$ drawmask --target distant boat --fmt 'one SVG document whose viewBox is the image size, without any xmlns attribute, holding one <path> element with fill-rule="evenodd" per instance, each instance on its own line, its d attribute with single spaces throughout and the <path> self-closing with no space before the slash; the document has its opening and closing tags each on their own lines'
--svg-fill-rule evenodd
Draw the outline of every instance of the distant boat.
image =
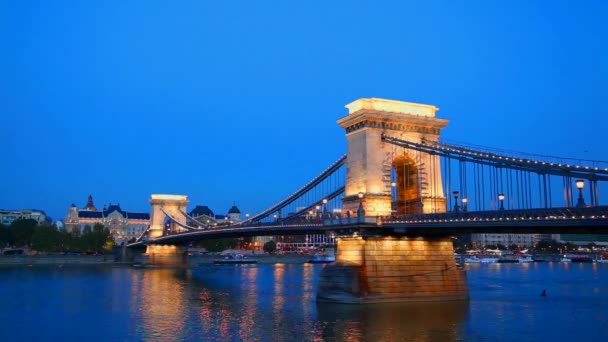
<svg viewBox="0 0 608 342">
<path fill-rule="evenodd" d="M 529 255 L 522 255 L 517 259 L 518 261 L 518 263 L 523 263 L 534 262 L 534 259 Z"/>
<path fill-rule="evenodd" d="M 499 258 L 493 257 L 485 257 L 479 258 L 478 256 L 472 255 L 474 256 L 465 257 L 464 262 L 467 263 L 494 263 L 498 262 Z"/>
<path fill-rule="evenodd" d="M 575 255 L 577 256 L 570 256 L 571 262 L 589 263 L 593 263 L 593 259 L 589 256 L 579 255 Z"/>
<path fill-rule="evenodd" d="M 328 263 L 335 262 L 336 260 L 335 256 L 326 255 L 316 254 L 318 255 L 314 255 L 313 258 L 307 261 L 309 263 Z"/>
<path fill-rule="evenodd" d="M 241 254 L 231 254 L 233 255 L 228 255 L 226 256 L 222 259 L 217 259 L 213 260 L 213 264 L 219 265 L 224 264 L 256 264 L 258 260 L 252 259 L 250 259 L 245 256 Z"/>
<path fill-rule="evenodd" d="M 596 262 L 601 263 L 608 263 L 608 254 L 602 254 L 600 255 L 599 255 L 596 261 Z"/>
<path fill-rule="evenodd" d="M 560 262 L 571 262 L 572 260 L 565 255 L 560 259 Z"/>
</svg>

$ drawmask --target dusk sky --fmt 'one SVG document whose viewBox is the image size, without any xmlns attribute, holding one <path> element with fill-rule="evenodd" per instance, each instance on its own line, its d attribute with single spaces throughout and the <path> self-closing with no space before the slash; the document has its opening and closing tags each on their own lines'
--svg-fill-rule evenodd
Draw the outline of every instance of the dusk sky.
<svg viewBox="0 0 608 342">
<path fill-rule="evenodd" d="M 0 209 L 38 208 L 61 220 L 72 203 L 83 208 L 90 193 L 99 209 L 112 201 L 128 211 L 149 211 L 148 199 L 152 193 L 186 194 L 193 205 L 207 205 L 218 214 L 224 214 L 235 201 L 242 212 L 257 213 L 284 198 L 316 175 L 347 151 L 345 134 L 335 121 L 348 113 L 344 105 L 360 97 L 378 97 L 437 105 L 439 117 L 451 120 L 441 136 L 444 140 L 541 154 L 608 160 L 606 143 L 608 78 L 608 1 L 300 1 L 61 1 L 0 1 L 0 148 Z"/>
</svg>

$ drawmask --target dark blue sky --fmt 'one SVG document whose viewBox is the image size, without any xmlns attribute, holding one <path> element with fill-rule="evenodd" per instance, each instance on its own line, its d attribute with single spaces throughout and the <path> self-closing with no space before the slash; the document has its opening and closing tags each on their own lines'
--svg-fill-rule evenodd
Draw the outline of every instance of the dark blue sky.
<svg viewBox="0 0 608 342">
<path fill-rule="evenodd" d="M 83 207 L 89 194 L 93 195 L 99 208 L 112 201 L 131 211 L 147 211 L 150 193 L 187 194 L 193 204 L 205 204 L 222 214 L 236 201 L 243 212 L 257 213 L 281 199 L 313 177 L 346 151 L 344 132 L 334 121 L 347 114 L 344 104 L 361 97 L 379 97 L 432 104 L 440 108 L 438 116 L 452 120 L 442 135 L 447 140 L 535 153 L 608 160 L 605 136 L 608 125 L 606 102 L 608 71 L 608 2 L 602 1 L 332 1 L 71 1 L 40 1 L 12 0 L 0 2 L 0 148 L 0 209 L 40 208 L 59 220 L 72 202 Z"/>
</svg>

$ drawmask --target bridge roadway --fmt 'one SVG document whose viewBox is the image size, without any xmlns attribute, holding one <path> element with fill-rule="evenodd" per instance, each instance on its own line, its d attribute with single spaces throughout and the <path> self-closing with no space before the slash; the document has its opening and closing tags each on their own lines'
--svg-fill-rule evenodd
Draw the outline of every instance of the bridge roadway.
<svg viewBox="0 0 608 342">
<path fill-rule="evenodd" d="M 147 244 L 156 244 L 179 245 L 198 240 L 207 239 L 260 236 L 289 235 L 323 234 L 322 223 L 314 222 L 316 223 L 282 224 L 277 224 L 242 226 L 235 225 L 218 228 L 211 228 L 194 231 L 184 232 L 167 235 L 154 239 L 138 241 L 127 245 L 127 247 L 136 247 L 143 246 Z"/>
<path fill-rule="evenodd" d="M 385 229 L 391 229 L 395 234 L 420 235 L 452 235 L 466 233 L 496 233 L 525 234 L 608 234 L 608 206 L 598 206 L 583 208 L 556 208 L 505 210 L 481 211 L 466 212 L 462 211 L 437 214 L 413 215 L 378 218 L 376 225 Z M 326 229 L 339 222 L 324 222 Z"/>
<path fill-rule="evenodd" d="M 317 220 L 308 223 L 299 221 L 296 225 L 287 223 L 243 226 L 236 225 L 218 228 L 212 228 L 166 235 L 155 239 L 140 241 L 127 245 L 127 247 L 136 247 L 148 244 L 157 244 L 180 245 L 195 240 L 234 237 L 319 234 L 334 232 L 338 235 L 349 235 L 355 232 L 365 235 L 403 235 L 416 236 L 439 235 L 453 235 L 465 233 L 501 233 L 524 234 L 608 234 L 608 205 L 584 208 L 559 208 L 516 210 L 507 210 L 471 212 L 453 212 L 437 214 L 412 215 L 385 217 L 360 217 L 325 219 L 322 224 Z"/>
</svg>

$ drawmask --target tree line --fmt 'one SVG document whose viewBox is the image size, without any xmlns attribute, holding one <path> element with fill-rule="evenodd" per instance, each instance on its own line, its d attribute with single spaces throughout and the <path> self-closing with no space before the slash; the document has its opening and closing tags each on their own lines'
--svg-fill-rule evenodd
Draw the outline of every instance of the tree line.
<svg viewBox="0 0 608 342">
<path fill-rule="evenodd" d="M 101 253 L 110 250 L 114 244 L 114 240 L 108 228 L 99 223 L 94 224 L 92 227 L 88 225 L 83 228 L 82 232 L 77 229 L 70 231 L 66 229 L 58 229 L 54 224 L 52 225 L 46 223 L 38 224 L 34 219 L 19 219 L 14 221 L 8 226 L 0 224 L 0 246 L 5 247 L 24 247 L 28 246 L 33 250 L 44 252 L 60 252 Z"/>
</svg>

